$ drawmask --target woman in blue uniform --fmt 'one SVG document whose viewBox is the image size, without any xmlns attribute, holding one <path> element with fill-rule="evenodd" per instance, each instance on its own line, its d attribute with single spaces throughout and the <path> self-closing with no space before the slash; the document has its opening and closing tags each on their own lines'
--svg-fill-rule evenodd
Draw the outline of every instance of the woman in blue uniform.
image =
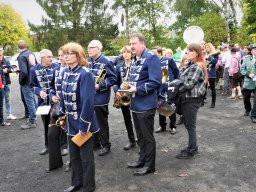
<svg viewBox="0 0 256 192">
<path fill-rule="evenodd" d="M 81 45 L 72 42 L 64 45 L 63 49 L 64 57 L 67 67 L 63 72 L 62 87 L 60 98 L 60 117 L 66 115 L 65 128 L 67 130 L 69 146 L 70 158 L 72 166 L 72 171 L 71 186 L 65 190 L 65 192 L 74 191 L 82 188 L 84 192 L 91 192 L 95 190 L 95 169 L 93 149 L 93 142 L 92 137 L 88 140 L 79 148 L 71 139 L 75 134 L 85 135 L 89 132 L 95 133 L 99 130 L 94 109 L 95 81 L 92 73 L 90 73 L 87 67 L 87 61 L 85 57 L 85 53 Z"/>
</svg>

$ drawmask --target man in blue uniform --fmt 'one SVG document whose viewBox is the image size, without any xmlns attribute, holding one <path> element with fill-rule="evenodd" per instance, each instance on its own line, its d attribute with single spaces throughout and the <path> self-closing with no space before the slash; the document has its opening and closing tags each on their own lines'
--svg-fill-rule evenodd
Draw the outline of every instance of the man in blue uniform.
<svg viewBox="0 0 256 192">
<path fill-rule="evenodd" d="M 26 129 L 35 128 L 36 126 L 36 104 L 32 90 L 30 89 L 29 82 L 30 69 L 31 67 L 36 65 L 38 63 L 37 62 L 33 53 L 28 50 L 28 46 L 24 40 L 19 40 L 17 44 L 19 53 L 20 53 L 17 59 L 18 60 L 19 70 L 19 81 L 21 93 L 21 98 L 25 108 L 25 116 L 20 118 L 21 119 L 29 117 L 28 122 L 28 123 L 24 125 L 21 125 L 21 129 Z"/>
<path fill-rule="evenodd" d="M 101 156 L 108 154 L 110 150 L 111 144 L 109 140 L 109 134 L 108 113 L 109 115 L 108 106 L 110 98 L 111 87 L 115 84 L 117 78 L 112 62 L 106 57 L 101 53 L 102 45 L 100 41 L 96 40 L 92 40 L 88 46 L 88 52 L 89 56 L 88 61 L 88 66 L 90 70 L 94 75 L 95 79 L 95 101 L 94 106 L 95 104 L 95 110 L 97 118 L 99 125 L 100 131 L 94 135 L 94 148 L 98 148 L 102 146 L 101 150 L 99 154 Z"/>
<path fill-rule="evenodd" d="M 30 87 L 32 88 L 34 95 L 35 93 L 38 97 L 38 106 L 49 105 L 50 105 L 49 95 L 51 86 L 51 83 L 53 79 L 53 70 L 56 65 L 52 63 L 52 58 L 53 56 L 51 51 L 47 49 L 44 49 L 40 51 L 41 63 L 31 68 L 30 73 Z M 41 115 L 42 121 L 43 121 L 44 129 L 45 147 L 40 153 L 40 155 L 44 155 L 49 152 L 48 151 L 48 128 L 50 121 L 50 114 L 46 114 L 48 115 Z"/>
<path fill-rule="evenodd" d="M 139 157 L 138 161 L 132 163 L 128 163 L 128 168 L 140 168 L 133 173 L 137 176 L 155 172 L 156 144 L 155 139 L 153 134 L 154 128 L 154 118 L 158 101 L 158 89 L 161 84 L 161 64 L 159 59 L 156 54 L 151 51 L 147 50 L 145 44 L 145 39 L 143 35 L 139 33 L 132 35 L 130 41 L 130 45 L 133 53 L 135 57 L 130 70 L 130 87 L 129 91 L 132 93 L 131 109 L 138 140 L 138 144 L 140 148 L 139 153 Z"/>
</svg>

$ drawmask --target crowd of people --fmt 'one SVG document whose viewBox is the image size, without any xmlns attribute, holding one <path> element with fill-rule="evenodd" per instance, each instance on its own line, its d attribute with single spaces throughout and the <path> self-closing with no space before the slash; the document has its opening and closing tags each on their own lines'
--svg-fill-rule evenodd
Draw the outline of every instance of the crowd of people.
<svg viewBox="0 0 256 192">
<path fill-rule="evenodd" d="M 156 46 L 151 50 L 147 49 L 144 36 L 140 33 L 134 33 L 130 39 L 130 45 L 124 46 L 120 51 L 121 55 L 117 58 L 115 66 L 102 52 L 103 46 L 99 40 L 93 40 L 87 45 L 88 59 L 82 46 L 74 42 L 69 42 L 58 49 L 59 63 L 52 63 L 53 52 L 47 48 L 40 51 L 40 61 L 37 61 L 24 40 L 18 41 L 17 45 L 19 52 L 17 69 L 4 59 L 3 47 L 0 47 L 0 126 L 7 126 L 12 125 L 4 120 L 3 106 L 5 102 L 7 120 L 27 119 L 27 124 L 21 125 L 21 129 L 31 129 L 37 127 L 37 114 L 41 114 L 44 130 L 44 148 L 39 154 L 44 155 L 49 154 L 49 166 L 46 172 L 51 172 L 63 166 L 62 156 L 69 153 L 70 161 L 66 171 L 71 171 L 71 186 L 64 190 L 66 192 L 75 191 L 82 188 L 84 192 L 94 191 L 96 187 L 95 178 L 95 172 L 94 153 L 99 149 L 99 156 L 106 156 L 111 151 L 110 130 L 108 121 L 110 96 L 112 88 L 114 92 L 114 106 L 121 109 L 128 137 L 129 143 L 124 146 L 124 150 L 129 150 L 139 145 L 139 155 L 137 159 L 127 163 L 127 168 L 134 169 L 134 176 L 141 176 L 155 172 L 156 144 L 154 134 L 154 119 L 156 112 L 164 102 L 176 105 L 176 112 L 166 116 L 159 113 L 159 128 L 155 130 L 157 134 L 166 133 L 167 121 L 166 117 L 169 118 L 171 134 L 176 134 L 176 125 L 184 123 L 188 135 L 188 144 L 176 157 L 180 159 L 190 159 L 198 153 L 198 146 L 196 129 L 197 113 L 200 107 L 204 106 L 208 88 L 211 92 L 211 103 L 210 108 L 215 108 L 217 99 L 216 92 L 217 87 L 223 91 L 222 95 L 232 100 L 237 99 L 243 99 L 245 111 L 244 115 L 251 117 L 252 122 L 256 124 L 256 96 L 255 92 L 256 70 L 256 44 L 246 47 L 242 50 L 237 44 L 231 46 L 224 43 L 216 49 L 212 43 L 199 42 L 189 44 L 183 51 L 179 46 L 174 55 L 172 50 Z M 11 81 L 9 73 L 18 73 L 21 97 L 24 107 L 24 117 L 15 117 L 11 112 L 11 107 L 9 99 Z M 179 93 L 175 101 L 170 101 L 168 88 L 178 81 L 177 89 Z M 72 138 L 77 135 L 89 138 L 82 146 L 76 145 Z M 255 97 L 253 105 L 249 102 L 253 93 Z M 180 114 L 180 120 L 176 122 L 176 114 Z M 89 139 L 90 132 L 93 136 Z"/>
</svg>

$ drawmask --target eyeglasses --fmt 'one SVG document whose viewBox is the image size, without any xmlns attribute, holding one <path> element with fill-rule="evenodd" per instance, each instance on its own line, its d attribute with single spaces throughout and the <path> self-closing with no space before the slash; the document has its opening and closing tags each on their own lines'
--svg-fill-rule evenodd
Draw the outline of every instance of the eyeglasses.
<svg viewBox="0 0 256 192">
<path fill-rule="evenodd" d="M 96 48 L 98 47 L 88 47 L 88 49 L 91 49 Z"/>
<path fill-rule="evenodd" d="M 76 55 L 76 53 L 63 53 L 64 56 L 67 56 Z"/>
</svg>

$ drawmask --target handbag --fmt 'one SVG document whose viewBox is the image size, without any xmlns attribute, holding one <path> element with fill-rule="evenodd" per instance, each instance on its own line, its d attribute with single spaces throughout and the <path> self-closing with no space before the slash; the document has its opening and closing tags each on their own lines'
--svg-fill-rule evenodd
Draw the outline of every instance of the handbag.
<svg viewBox="0 0 256 192">
<path fill-rule="evenodd" d="M 240 65 L 238 64 L 238 72 L 234 74 L 233 73 L 233 78 L 236 80 L 242 77 L 243 76 L 240 72 Z M 240 61 L 235 57 L 231 57 L 237 59 L 238 62 Z"/>
</svg>

